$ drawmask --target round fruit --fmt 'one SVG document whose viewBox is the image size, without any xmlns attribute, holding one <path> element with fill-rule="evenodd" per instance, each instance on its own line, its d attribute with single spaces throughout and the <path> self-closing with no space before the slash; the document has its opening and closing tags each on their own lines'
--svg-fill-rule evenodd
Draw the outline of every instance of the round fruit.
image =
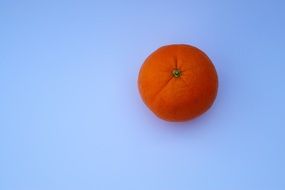
<svg viewBox="0 0 285 190">
<path fill-rule="evenodd" d="M 140 70 L 138 78 L 138 85 L 140 94 L 144 102 L 152 112 L 162 119 L 169 121 L 183 121 L 192 119 L 200 115 L 209 109 L 216 98 L 218 86 L 218 80 L 217 73 L 213 64 L 206 54 L 197 48 L 189 45 L 176 44 L 161 47 L 151 54 L 144 62 Z"/>
</svg>

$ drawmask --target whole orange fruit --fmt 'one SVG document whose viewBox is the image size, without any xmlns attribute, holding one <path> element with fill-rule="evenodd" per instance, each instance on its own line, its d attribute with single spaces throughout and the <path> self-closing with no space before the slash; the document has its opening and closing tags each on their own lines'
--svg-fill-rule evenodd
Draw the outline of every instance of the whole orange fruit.
<svg viewBox="0 0 285 190">
<path fill-rule="evenodd" d="M 160 118 L 169 121 L 183 121 L 192 119 L 200 115 L 209 109 L 216 98 L 218 86 L 218 80 L 217 73 L 213 64 L 206 54 L 197 48 L 189 45 L 179 44 L 174 44 L 161 47 L 152 53 L 144 62 L 140 70 L 138 78 L 138 86 L 140 94 L 145 104 Z"/>
</svg>

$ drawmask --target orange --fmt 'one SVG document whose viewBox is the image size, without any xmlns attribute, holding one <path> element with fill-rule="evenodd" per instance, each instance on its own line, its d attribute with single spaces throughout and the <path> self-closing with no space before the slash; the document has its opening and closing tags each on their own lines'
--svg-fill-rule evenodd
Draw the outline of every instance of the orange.
<svg viewBox="0 0 285 190">
<path fill-rule="evenodd" d="M 197 48 L 189 45 L 179 44 L 162 46 L 152 53 L 144 62 L 140 70 L 138 78 L 138 86 L 141 97 L 150 110 L 160 118 L 169 121 L 184 121 L 192 119 L 207 111 L 211 106 L 216 98 L 218 87 L 218 77 L 214 66 L 206 54 Z"/>
</svg>

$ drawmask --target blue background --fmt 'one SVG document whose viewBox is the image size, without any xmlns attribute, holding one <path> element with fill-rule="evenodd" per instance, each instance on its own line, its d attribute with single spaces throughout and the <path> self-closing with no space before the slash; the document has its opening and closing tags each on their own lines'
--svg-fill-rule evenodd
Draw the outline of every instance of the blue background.
<svg viewBox="0 0 285 190">
<path fill-rule="evenodd" d="M 285 4 L 283 0 L 263 1 L 252 0 L 230 1 L 223 0 L 175 1 L 79 1 L 26 1 L 0 0 L 0 190 L 42 190 L 83 189 L 178 190 L 279 190 L 284 189 L 285 163 L 285 131 L 284 112 L 285 100 L 285 64 L 284 60 L 285 50 Z M 206 114 L 190 122 L 180 123 L 170 123 L 160 120 L 151 113 L 142 102 L 139 96 L 136 82 L 139 69 L 144 60 L 149 54 L 160 46 L 173 43 L 183 43 L 195 45 L 205 51 L 215 64 L 219 75 L 220 84 L 218 96 L 214 105 Z"/>
</svg>

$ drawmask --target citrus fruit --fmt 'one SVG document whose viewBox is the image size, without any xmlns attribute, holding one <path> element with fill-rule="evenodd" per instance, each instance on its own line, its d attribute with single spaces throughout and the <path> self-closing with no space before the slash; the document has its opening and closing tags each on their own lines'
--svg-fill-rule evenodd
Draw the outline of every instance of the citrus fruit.
<svg viewBox="0 0 285 190">
<path fill-rule="evenodd" d="M 193 46 L 181 44 L 174 44 L 161 47 L 149 55 L 141 67 L 138 78 L 138 88 L 143 101 L 152 112 L 160 118 L 169 121 L 184 121 L 192 119 L 207 111 L 211 106 L 216 98 L 218 87 L 218 78 L 217 73 L 213 64 L 206 54 L 199 49 Z"/>
</svg>

